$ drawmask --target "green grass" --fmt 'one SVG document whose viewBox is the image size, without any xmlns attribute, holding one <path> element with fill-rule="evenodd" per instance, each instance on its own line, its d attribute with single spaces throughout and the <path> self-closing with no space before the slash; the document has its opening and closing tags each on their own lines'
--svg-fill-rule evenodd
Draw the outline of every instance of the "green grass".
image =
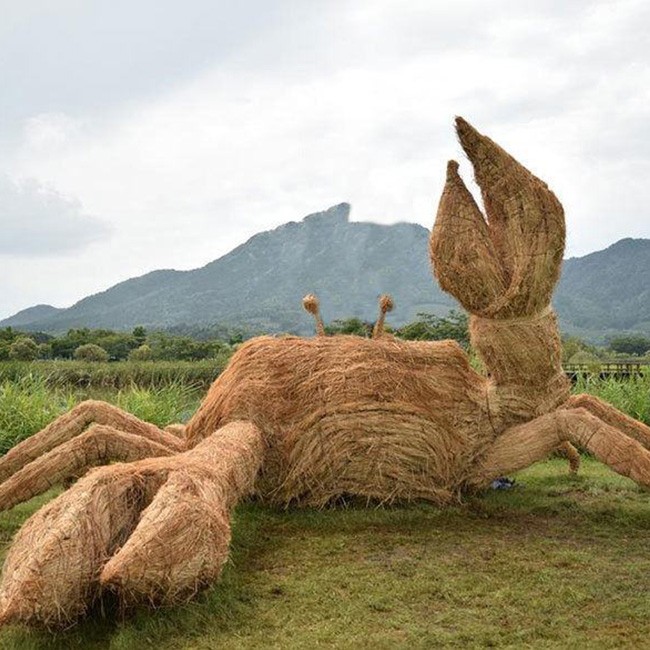
<svg viewBox="0 0 650 650">
<path fill-rule="evenodd" d="M 385 509 L 271 510 L 255 504 L 242 505 L 234 515 L 232 557 L 219 584 L 185 606 L 154 612 L 138 611 L 125 616 L 105 602 L 89 618 L 66 632 L 52 634 L 13 627 L 0 631 L 0 648 L 158 649 L 363 647 L 384 648 L 554 648 L 581 647 L 598 648 L 643 647 L 650 635 L 650 546 L 650 494 L 587 457 L 578 477 L 567 476 L 566 461 L 552 460 L 523 471 L 517 478 L 522 487 L 471 499 L 461 506 L 442 510 L 423 504 Z M 197 405 L 202 393 L 179 382 L 156 388 L 131 388 L 122 390 L 53 388 L 41 377 L 27 375 L 18 381 L 0 381 L 0 447 L 4 450 L 86 397 L 105 399 L 159 425 L 185 420 Z M 575 387 L 577 392 L 587 389 L 648 422 L 649 382 L 645 379 L 629 383 L 606 380 Z M 19 525 L 49 497 L 41 497 L 0 515 L 0 549 L 3 554 Z"/>
<path fill-rule="evenodd" d="M 529 469 L 517 476 L 523 487 L 470 500 L 462 506 L 444 510 L 425 505 L 385 509 L 354 509 L 311 511 L 274 511 L 251 503 L 237 509 L 235 517 L 232 558 L 219 584 L 185 606 L 153 612 L 139 611 L 126 618 L 109 609 L 95 611 L 91 618 L 68 631 L 54 635 L 13 627 L 0 632 L 1 648 L 167 649 L 256 648 L 416 648 L 447 647 L 556 648 L 579 647 L 599 648 L 644 647 L 650 633 L 649 550 L 650 510 L 647 493 L 588 458 L 577 478 L 568 477 L 564 461 L 552 460 Z M 42 503 L 42 499 L 0 515 L 0 535 L 4 547 L 25 517 Z"/>
<path fill-rule="evenodd" d="M 197 388 L 206 389 L 220 373 L 228 362 L 229 354 L 224 354 L 218 358 L 198 361 L 148 361 L 142 362 L 130 361 L 108 362 L 56 361 L 43 360 L 30 362 L 0 361 L 0 382 L 7 381 L 13 382 L 33 378 L 42 379 L 49 388 L 79 389 L 126 389 L 136 386 L 143 388 L 158 388 L 181 383 Z"/>
<path fill-rule="evenodd" d="M 64 413 L 82 400 L 91 398 L 109 401 L 140 418 L 162 427 L 170 423 L 186 421 L 197 408 L 203 391 L 179 381 L 157 387 L 143 388 L 136 386 L 118 390 L 88 388 L 82 389 L 50 387 L 46 379 L 38 375 L 27 375 L 17 380 L 0 382 L 0 454 L 4 453 L 21 440 L 37 432 L 55 418 Z"/>
</svg>

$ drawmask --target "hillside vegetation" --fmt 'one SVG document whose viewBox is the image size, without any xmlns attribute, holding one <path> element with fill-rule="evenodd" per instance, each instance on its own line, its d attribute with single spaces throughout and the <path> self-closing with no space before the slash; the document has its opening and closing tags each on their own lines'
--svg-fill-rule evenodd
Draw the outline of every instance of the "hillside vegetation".
<svg viewBox="0 0 650 650">
<path fill-rule="evenodd" d="M 215 326 L 224 331 L 240 328 L 247 332 L 290 332 L 308 335 L 312 330 L 310 319 L 301 308 L 301 298 L 307 293 L 315 293 L 320 297 L 326 322 L 352 317 L 371 322 L 376 316 L 378 295 L 391 292 L 397 304 L 390 321 L 398 327 L 414 319 L 418 311 L 442 315 L 458 305 L 436 285 L 430 272 L 427 229 L 417 224 L 403 223 L 388 226 L 349 220 L 350 206 L 345 203 L 256 235 L 226 255 L 198 269 L 187 271 L 159 270 L 123 282 L 61 310 L 47 305 L 34 306 L 0 322 L 0 326 L 60 333 L 72 328 L 97 328 L 130 330 L 139 325 L 152 329 L 168 329 L 189 332 Z M 650 240 L 624 239 L 602 251 L 565 261 L 562 277 L 554 297 L 563 332 L 600 342 L 621 332 L 638 332 L 650 336 Z"/>
<path fill-rule="evenodd" d="M 310 292 L 319 294 L 326 320 L 350 317 L 372 320 L 376 317 L 378 296 L 384 292 L 392 293 L 400 303 L 394 322 L 403 323 L 413 318 L 418 311 L 447 312 L 455 303 L 433 284 L 428 259 L 428 230 L 419 225 L 405 223 L 388 226 L 349 222 L 350 205 L 340 204 L 326 211 L 308 216 L 300 222 L 290 222 L 272 231 L 260 233 L 221 258 L 199 269 L 183 272 L 167 270 L 157 271 L 121 283 L 103 292 L 84 299 L 68 309 L 56 311 L 26 324 L 24 312 L 2 322 L 0 326 L 18 326 L 52 332 L 77 327 L 131 329 L 138 325 L 158 329 L 183 324 L 241 324 L 258 331 L 312 332 L 311 320 L 301 307 L 301 297 Z"/>
<path fill-rule="evenodd" d="M 623 239 L 604 250 L 579 258 L 568 259 L 564 262 L 562 276 L 554 297 L 554 303 L 560 317 L 561 328 L 567 333 L 574 333 L 587 338 L 602 338 L 626 331 L 650 334 L 650 240 L 636 239 Z"/>
</svg>

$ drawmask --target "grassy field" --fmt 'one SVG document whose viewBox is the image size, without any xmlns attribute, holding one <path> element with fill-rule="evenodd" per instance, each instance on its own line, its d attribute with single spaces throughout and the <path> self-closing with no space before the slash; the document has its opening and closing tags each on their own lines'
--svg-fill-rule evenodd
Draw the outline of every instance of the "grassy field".
<svg viewBox="0 0 650 650">
<path fill-rule="evenodd" d="M 398 508 L 309 511 L 273 511 L 250 503 L 236 510 L 232 558 L 220 583 L 188 605 L 152 613 L 143 610 L 125 619 L 107 604 L 87 621 L 59 635 L 9 628 L 0 633 L 1 648 L 167 649 L 258 648 L 428 648 L 432 647 L 643 648 L 650 634 L 649 548 L 650 510 L 647 493 L 589 459 L 577 479 L 567 476 L 565 462 L 554 460 L 533 467 L 517 476 L 522 487 L 502 492 L 492 492 L 456 508 L 441 510 L 425 505 Z M 4 548 L 21 522 L 43 501 L 39 500 L 0 515 L 0 536 Z"/>
<path fill-rule="evenodd" d="M 172 385 L 183 384 L 205 390 L 227 365 L 229 355 L 225 353 L 218 358 L 198 361 L 147 361 L 89 362 L 66 360 L 57 361 L 45 360 L 28 362 L 14 361 L 0 361 L 0 383 L 36 380 L 41 380 L 48 388 L 72 389 L 109 390 L 128 389 L 136 386 L 140 388 L 162 388 Z"/>
<path fill-rule="evenodd" d="M 51 387 L 46 379 L 38 375 L 27 375 L 17 380 L 0 382 L 0 454 L 4 453 L 21 440 L 37 432 L 55 418 L 85 399 L 98 399 L 108 401 L 144 420 L 163 426 L 173 422 L 185 422 L 196 409 L 204 392 L 195 386 L 179 381 L 153 388 L 143 388 L 136 386 L 119 390 L 102 388 Z"/>
<path fill-rule="evenodd" d="M 386 648 L 474 647 L 549 648 L 583 647 L 596 648 L 644 647 L 650 634 L 650 546 L 650 494 L 588 458 L 577 478 L 568 476 L 565 461 L 551 459 L 517 475 L 518 488 L 470 499 L 460 507 L 442 510 L 424 504 L 382 509 L 273 510 L 254 504 L 243 505 L 235 511 L 233 554 L 220 583 L 185 606 L 156 612 L 140 611 L 124 616 L 109 602 L 101 603 L 90 618 L 69 630 L 55 635 L 13 627 L 0 631 L 0 648 L 166 649 L 359 647 Z M 202 394 L 180 383 L 154 389 L 102 390 L 52 388 L 36 376 L 0 384 L 0 444 L 6 448 L 87 396 L 105 398 L 159 425 L 188 418 Z M 636 384 L 595 382 L 585 387 L 644 417 L 650 391 L 641 380 Z M 16 529 L 49 495 L 0 514 L 0 546 L 4 553 Z"/>
</svg>

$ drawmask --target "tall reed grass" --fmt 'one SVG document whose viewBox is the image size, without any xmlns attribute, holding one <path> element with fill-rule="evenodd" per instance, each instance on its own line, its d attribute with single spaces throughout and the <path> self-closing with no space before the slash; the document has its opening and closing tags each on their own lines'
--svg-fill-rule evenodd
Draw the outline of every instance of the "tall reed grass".
<svg viewBox="0 0 650 650">
<path fill-rule="evenodd" d="M 0 362 L 0 381 L 17 381 L 27 377 L 37 377 L 42 379 L 47 386 L 57 388 L 62 387 L 108 389 L 121 389 L 136 386 L 143 388 L 171 386 L 182 384 L 203 388 L 207 388 L 221 372 L 227 363 L 229 356 L 225 354 L 219 358 L 197 361 L 130 361 L 112 362 L 50 361 L 18 362 L 16 361 Z"/>
<path fill-rule="evenodd" d="M 573 389 L 573 393 L 589 393 L 602 399 L 634 418 L 650 425 L 650 372 L 647 368 L 638 374 L 625 379 L 611 377 L 607 378 L 601 378 L 596 375 L 579 375 Z"/>
<path fill-rule="evenodd" d="M 202 392 L 194 386 L 177 381 L 161 386 L 145 388 L 136 386 L 120 389 L 85 389 L 50 386 L 45 378 L 37 375 L 28 375 L 13 381 L 7 380 L 0 382 L 0 455 L 18 442 L 40 430 L 55 418 L 85 399 L 101 399 L 114 404 L 140 418 L 162 427 L 174 422 L 185 422 L 197 408 Z"/>
</svg>

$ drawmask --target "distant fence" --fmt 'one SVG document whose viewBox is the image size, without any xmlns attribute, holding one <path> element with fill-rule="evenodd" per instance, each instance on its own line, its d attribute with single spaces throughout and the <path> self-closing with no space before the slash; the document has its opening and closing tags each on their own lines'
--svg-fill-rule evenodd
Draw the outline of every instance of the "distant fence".
<svg viewBox="0 0 650 650">
<path fill-rule="evenodd" d="M 625 379 L 641 374 L 645 368 L 650 368 L 650 362 L 634 360 L 621 360 L 614 362 L 596 362 L 585 364 L 563 364 L 564 371 L 573 382 L 580 376 L 590 375 L 594 376 L 596 375 L 604 379 L 610 377 Z"/>
</svg>

